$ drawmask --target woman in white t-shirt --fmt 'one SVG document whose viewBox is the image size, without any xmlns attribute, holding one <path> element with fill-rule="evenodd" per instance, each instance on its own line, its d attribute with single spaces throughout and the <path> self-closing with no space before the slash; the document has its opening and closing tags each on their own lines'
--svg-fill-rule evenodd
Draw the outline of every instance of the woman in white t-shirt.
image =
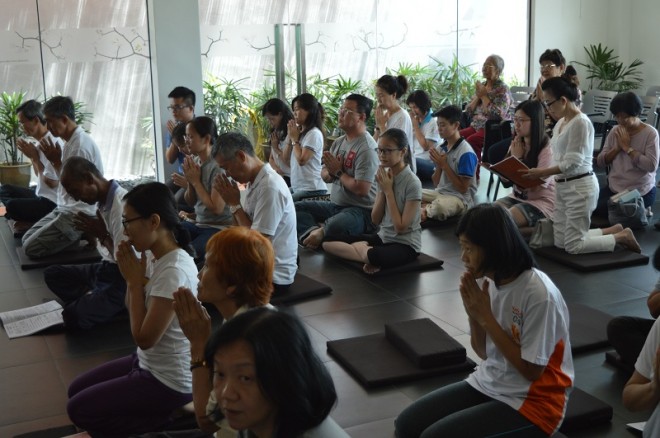
<svg viewBox="0 0 660 438">
<path fill-rule="evenodd" d="M 413 143 L 414 159 L 416 162 L 416 173 L 420 180 L 425 181 L 431 181 L 435 166 L 429 155 L 429 151 L 437 146 L 440 140 L 439 130 L 436 120 L 432 115 L 433 112 L 431 100 L 428 94 L 422 90 L 415 90 L 407 97 L 406 102 L 410 109 L 409 113 L 412 123 L 414 139 Z"/>
<path fill-rule="evenodd" d="M 183 332 L 190 342 L 191 356 L 190 368 L 193 381 L 193 399 L 197 422 L 201 430 L 208 433 L 219 431 L 217 436 L 236 436 L 236 431 L 231 430 L 226 421 L 217 421 L 209 416 L 210 412 L 217 411 L 218 405 L 212 390 L 210 367 L 214 364 L 204 362 L 204 348 L 211 335 L 211 319 L 201 302 L 210 303 L 219 311 L 225 322 L 251 308 L 260 307 L 272 307 L 269 303 L 273 289 L 274 253 L 270 240 L 258 231 L 245 227 L 233 227 L 215 234 L 207 243 L 205 264 L 198 275 L 199 281 L 197 298 L 190 290 L 183 288 L 174 293 L 175 311 Z"/>
<path fill-rule="evenodd" d="M 173 309 L 173 293 L 180 287 L 185 287 L 196 293 L 196 280 L 197 270 L 191 254 L 189 233 L 181 226 L 173 195 L 165 184 L 154 182 L 136 186 L 124 198 L 123 226 L 128 239 L 119 243 L 116 259 L 127 285 L 126 302 L 130 318 L 131 333 L 138 348 L 136 353 L 107 363 L 79 376 L 70 384 L 67 411 L 74 424 L 94 436 L 123 436 L 161 430 L 170 424 L 172 411 L 192 401 L 192 378 L 188 367 L 190 360 L 189 344 L 180 327 Z"/>
<path fill-rule="evenodd" d="M 271 152 L 269 158 L 269 163 L 276 172 L 281 175 L 289 187 L 291 186 L 290 176 L 291 170 L 289 161 L 285 161 L 283 157 L 283 152 L 287 143 L 287 133 L 289 121 L 293 119 L 293 114 L 287 103 L 277 98 L 271 98 L 262 107 L 262 114 L 267 120 L 270 126 L 270 136 L 269 140 L 271 148 Z"/>
<path fill-rule="evenodd" d="M 380 134 L 388 129 L 397 128 L 405 132 L 408 140 L 410 158 L 414 156 L 412 148 L 414 140 L 413 128 L 411 118 L 407 111 L 403 110 L 399 103 L 399 99 L 408 91 L 408 83 L 406 78 L 403 76 L 382 75 L 376 83 L 375 90 L 377 105 L 374 111 L 376 125 L 374 129 L 373 139 L 378 141 Z M 411 159 L 410 164 L 413 172 L 416 172 L 416 161 Z"/>
<path fill-rule="evenodd" d="M 363 269 L 365 273 L 374 274 L 382 268 L 391 268 L 408 263 L 416 259 L 421 251 L 421 206 L 422 190 L 420 181 L 410 168 L 408 164 L 410 160 L 409 147 L 406 134 L 402 130 L 394 128 L 386 131 L 379 138 L 377 152 L 381 162 L 374 178 L 378 184 L 378 190 L 371 214 L 372 223 L 380 226 L 378 234 L 372 234 L 336 236 L 329 236 L 322 246 L 325 251 L 338 257 L 353 261 L 364 263 Z"/>
<path fill-rule="evenodd" d="M 533 437 L 551 436 L 562 423 L 574 375 L 569 336 L 569 314 L 561 293 L 547 275 L 537 269 L 534 257 L 508 212 L 498 204 L 482 204 L 467 211 L 460 219 L 457 230 L 466 272 L 462 275 L 459 290 L 469 322 L 472 348 L 483 361 L 466 380 L 440 388 L 416 401 L 399 415 L 395 423 L 397 438 L 428 436 L 449 437 L 462 436 L 507 436 L 514 433 L 518 436 Z"/>
<path fill-rule="evenodd" d="M 321 176 L 321 163 L 323 151 L 323 126 L 325 115 L 323 107 L 314 96 L 308 93 L 304 93 L 293 99 L 292 104 L 294 119 L 288 122 L 288 141 L 284 149 L 283 156 L 284 161 L 289 161 L 291 169 L 291 191 L 294 202 L 303 199 L 327 194 L 327 187 Z"/>
</svg>

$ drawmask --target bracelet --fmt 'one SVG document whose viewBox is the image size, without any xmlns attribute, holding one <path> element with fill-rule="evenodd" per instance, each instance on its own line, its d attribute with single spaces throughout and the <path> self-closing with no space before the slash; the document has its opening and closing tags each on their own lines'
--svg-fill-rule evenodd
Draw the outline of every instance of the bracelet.
<svg viewBox="0 0 660 438">
<path fill-rule="evenodd" d="M 190 366 L 190 370 L 191 372 L 195 369 L 203 367 L 207 367 L 207 364 L 205 360 L 198 360 L 194 361 L 191 361 Z"/>
</svg>

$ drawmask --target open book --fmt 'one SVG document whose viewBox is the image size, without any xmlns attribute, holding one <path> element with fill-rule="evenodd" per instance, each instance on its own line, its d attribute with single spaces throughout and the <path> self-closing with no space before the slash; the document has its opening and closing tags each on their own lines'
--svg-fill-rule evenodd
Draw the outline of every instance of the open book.
<svg viewBox="0 0 660 438">
<path fill-rule="evenodd" d="M 525 189 L 537 186 L 542 184 L 546 181 L 538 178 L 532 179 L 523 178 L 521 170 L 529 170 L 529 168 L 521 161 L 517 158 L 510 155 L 509 157 L 497 163 L 490 166 L 489 170 L 494 172 L 504 178 L 510 181 L 517 186 Z"/>
<path fill-rule="evenodd" d="M 63 324 L 62 310 L 62 306 L 55 301 L 50 301 L 34 306 L 0 313 L 0 318 L 7 334 L 10 339 L 30 335 L 50 327 Z"/>
</svg>

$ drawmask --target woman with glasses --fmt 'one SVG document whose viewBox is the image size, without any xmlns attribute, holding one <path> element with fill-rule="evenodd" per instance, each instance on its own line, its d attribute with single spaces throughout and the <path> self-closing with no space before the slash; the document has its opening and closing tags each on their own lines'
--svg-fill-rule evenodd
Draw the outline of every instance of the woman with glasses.
<svg viewBox="0 0 660 438">
<path fill-rule="evenodd" d="M 466 115 L 471 119 L 470 126 L 461 130 L 459 134 L 471 144 L 480 162 L 485 136 L 485 125 L 488 120 L 509 120 L 512 97 L 508 87 L 502 80 L 501 76 L 504 66 L 504 61 L 500 56 L 493 54 L 488 57 L 482 66 L 482 72 L 485 82 L 477 82 L 475 94 L 465 109 Z"/>
<path fill-rule="evenodd" d="M 291 170 L 290 165 L 290 161 L 285 161 L 283 157 L 283 151 L 287 144 L 288 123 L 294 117 L 292 112 L 287 103 L 278 98 L 274 98 L 267 101 L 262 108 L 262 114 L 268 121 L 270 128 L 270 150 L 269 163 L 276 172 L 281 175 L 289 187 L 291 186 L 290 176 Z"/>
<path fill-rule="evenodd" d="M 303 93 L 293 99 L 292 103 L 294 118 L 288 122 L 287 128 L 288 136 L 288 142 L 284 148 L 283 157 L 284 161 L 289 162 L 291 170 L 291 193 L 294 201 L 299 201 L 305 198 L 320 196 L 327 194 L 327 187 L 321 176 L 323 148 L 323 125 L 325 117 L 324 109 L 315 97 L 308 93 Z"/>
<path fill-rule="evenodd" d="M 531 168 L 524 176 L 531 179 L 554 177 L 556 184 L 556 195 L 553 227 L 554 245 L 572 254 L 613 251 L 617 243 L 635 252 L 641 252 L 639 245 L 630 229 L 617 224 L 605 229 L 590 229 L 590 221 L 591 215 L 596 206 L 599 188 L 597 179 L 592 170 L 594 128 L 588 117 L 582 113 L 577 105 L 578 95 L 577 86 L 567 79 L 559 77 L 546 80 L 542 85 L 545 107 L 557 121 L 554 130 L 551 144 L 555 165 Z"/>
<path fill-rule="evenodd" d="M 541 167 L 549 167 L 552 163 L 552 152 L 549 146 L 549 139 L 543 130 L 544 112 L 541 102 L 536 100 L 527 100 L 519 104 L 516 108 L 514 118 L 515 135 L 506 156 L 513 156 L 519 159 L 530 168 Z M 553 214 L 555 201 L 555 182 L 553 178 L 546 178 L 543 184 L 528 189 L 514 185 L 512 193 L 507 197 L 499 199 L 497 203 L 506 207 L 512 215 L 514 221 L 524 235 L 530 235 L 537 221 L 543 218 L 551 218 Z"/>
<path fill-rule="evenodd" d="M 154 182 L 137 186 L 124 196 L 123 223 L 127 240 L 119 243 L 116 260 L 127 284 L 126 305 L 129 313 L 131 334 L 138 348 L 136 353 L 107 363 L 78 376 L 69 387 L 68 415 L 75 425 L 95 437 L 123 436 L 165 429 L 171 424 L 170 413 L 192 400 L 192 380 L 190 370 L 190 348 L 173 310 L 173 293 L 182 286 L 197 294 L 197 269 L 189 252 L 190 235 L 181 225 L 173 196 L 165 184 Z"/>
<path fill-rule="evenodd" d="M 363 269 L 365 273 L 372 274 L 380 270 L 405 264 L 417 258 L 421 250 L 420 210 L 422 193 L 421 183 L 408 164 L 411 158 L 407 136 L 401 129 L 392 128 L 382 133 L 379 138 L 377 150 L 380 162 L 375 178 L 378 185 L 378 190 L 371 215 L 372 222 L 381 227 L 377 235 L 344 236 L 335 238 L 329 237 L 322 245 L 326 252 L 348 260 L 364 263 Z"/>
</svg>

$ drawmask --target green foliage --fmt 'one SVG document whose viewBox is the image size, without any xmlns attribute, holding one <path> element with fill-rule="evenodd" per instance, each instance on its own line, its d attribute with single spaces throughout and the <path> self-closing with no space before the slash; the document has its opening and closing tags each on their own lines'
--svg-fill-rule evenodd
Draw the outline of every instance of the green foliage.
<svg viewBox="0 0 660 438">
<path fill-rule="evenodd" d="M 205 115 L 213 118 L 216 123 L 220 133 L 235 131 L 248 135 L 248 118 L 247 111 L 249 103 L 247 89 L 240 84 L 248 78 L 229 80 L 209 75 L 209 78 L 203 82 L 203 88 Z"/>
<path fill-rule="evenodd" d="M 22 152 L 19 160 L 19 151 L 17 145 L 17 140 L 21 133 L 21 127 L 16 110 L 23 102 L 27 92 L 12 92 L 11 93 L 3 92 L 1 96 L 2 104 L 0 108 L 0 138 L 2 136 L 5 164 L 16 165 L 22 162 Z"/>
<path fill-rule="evenodd" d="M 596 89 L 621 92 L 640 88 L 643 82 L 642 72 L 638 69 L 643 63 L 640 59 L 635 59 L 630 65 L 626 66 L 618 60 L 619 56 L 614 54 L 614 50 L 600 44 L 596 45 L 591 44 L 589 47 L 583 47 L 588 57 L 588 63 L 574 62 L 586 68 L 589 75 L 585 78 L 590 80 L 590 89 Z"/>
<path fill-rule="evenodd" d="M 325 135 L 334 135 L 338 127 L 338 122 L 339 110 L 345 97 L 354 93 L 363 93 L 365 89 L 364 84 L 359 80 L 356 81 L 349 78 L 345 78 L 340 75 L 335 77 L 323 78 L 319 74 L 308 77 L 307 84 L 307 92 L 316 97 L 318 101 L 322 104 L 325 112 Z"/>
</svg>

